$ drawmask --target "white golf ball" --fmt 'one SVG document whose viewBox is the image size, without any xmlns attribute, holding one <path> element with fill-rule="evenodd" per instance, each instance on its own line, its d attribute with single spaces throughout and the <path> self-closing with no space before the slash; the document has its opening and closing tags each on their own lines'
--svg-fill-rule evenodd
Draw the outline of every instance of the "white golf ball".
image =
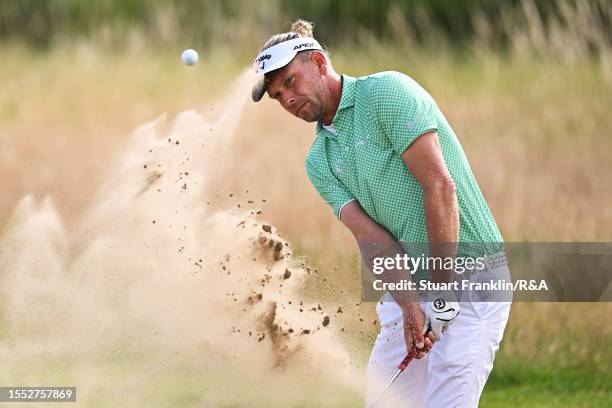
<svg viewBox="0 0 612 408">
<path fill-rule="evenodd" d="M 198 54 L 195 50 L 191 49 L 187 49 L 182 52 L 181 57 L 182 62 L 187 65 L 193 65 L 197 63 L 198 61 Z"/>
</svg>

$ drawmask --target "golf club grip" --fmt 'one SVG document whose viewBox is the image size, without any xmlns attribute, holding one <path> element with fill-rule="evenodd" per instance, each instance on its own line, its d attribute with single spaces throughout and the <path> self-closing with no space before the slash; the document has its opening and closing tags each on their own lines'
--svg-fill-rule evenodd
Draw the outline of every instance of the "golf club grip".
<svg viewBox="0 0 612 408">
<path fill-rule="evenodd" d="M 403 361 L 399 364 L 398 369 L 403 372 L 407 367 L 410 362 L 414 359 L 414 356 L 410 354 L 409 354 L 402 360 Z"/>
<path fill-rule="evenodd" d="M 412 352 L 407 354 L 400 364 L 399 363 L 398 369 L 403 372 L 407 367 L 409 363 L 413 360 L 418 353 L 416 350 L 416 346 Z M 427 328 L 429 329 L 425 332 L 424 337 L 430 332 L 431 332 L 431 328 L 429 327 Z"/>
</svg>

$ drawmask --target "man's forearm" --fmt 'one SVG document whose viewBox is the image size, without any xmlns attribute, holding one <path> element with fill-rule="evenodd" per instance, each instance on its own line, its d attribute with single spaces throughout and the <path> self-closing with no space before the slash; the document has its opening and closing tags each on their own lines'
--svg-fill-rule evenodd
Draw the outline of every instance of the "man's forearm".
<svg viewBox="0 0 612 408">
<path fill-rule="evenodd" d="M 395 259 L 397 255 L 403 256 L 405 252 L 399 243 L 395 239 L 390 236 L 390 239 L 383 242 L 372 243 L 360 242 L 359 247 L 363 261 L 370 271 L 374 271 L 374 263 L 376 258 L 388 258 Z M 412 277 L 411 271 L 407 268 L 399 269 L 395 267 L 386 270 L 378 276 L 385 283 L 398 283 L 404 280 L 410 281 Z M 394 290 L 389 292 L 393 298 L 402 309 L 410 303 L 418 301 L 418 296 L 416 292 L 409 290 L 402 291 Z"/>
<path fill-rule="evenodd" d="M 374 273 L 375 262 L 376 258 L 395 259 L 399 254 L 402 258 L 405 254 L 404 249 L 394 236 L 385 228 L 381 225 L 376 223 L 363 209 L 358 201 L 351 201 L 343 209 L 341 215 L 341 220 L 353 234 L 361 252 L 362 261 L 367 268 Z M 398 283 L 404 280 L 412 281 L 412 272 L 409 267 L 401 268 L 392 267 L 385 270 L 379 277 L 384 283 Z M 409 306 L 418 300 L 417 294 L 411 291 L 390 291 L 394 299 L 402 308 Z"/>
<path fill-rule="evenodd" d="M 455 258 L 457 251 L 457 243 L 459 239 L 459 215 L 457 197 L 455 187 L 452 181 L 440 182 L 436 187 L 424 191 L 425 217 L 428 231 L 429 245 L 429 256 L 444 259 L 448 257 Z M 453 278 L 453 270 L 444 268 L 444 262 L 442 262 L 442 268 L 437 267 L 430 270 L 431 278 L 432 282 L 450 282 Z"/>
</svg>

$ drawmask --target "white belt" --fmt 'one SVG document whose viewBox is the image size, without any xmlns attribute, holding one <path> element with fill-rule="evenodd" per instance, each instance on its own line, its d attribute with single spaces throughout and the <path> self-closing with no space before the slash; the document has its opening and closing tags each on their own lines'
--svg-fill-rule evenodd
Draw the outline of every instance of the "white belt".
<svg viewBox="0 0 612 408">
<path fill-rule="evenodd" d="M 490 255 L 486 255 L 482 258 L 484 258 L 484 262 L 488 269 L 492 269 L 499 266 L 503 266 L 508 264 L 507 258 L 504 252 L 500 252 Z"/>
<path fill-rule="evenodd" d="M 485 267 L 480 269 L 476 268 L 471 270 L 467 270 L 462 274 L 464 279 L 469 279 L 471 276 L 486 270 L 490 271 L 497 267 L 507 265 L 508 263 L 507 258 L 504 251 L 489 255 L 485 255 L 481 257 L 485 266 Z"/>
</svg>

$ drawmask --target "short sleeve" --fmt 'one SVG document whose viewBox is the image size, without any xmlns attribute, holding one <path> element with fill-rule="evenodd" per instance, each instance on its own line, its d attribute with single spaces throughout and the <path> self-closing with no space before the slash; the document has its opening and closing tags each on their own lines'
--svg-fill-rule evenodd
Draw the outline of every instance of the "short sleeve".
<svg viewBox="0 0 612 408">
<path fill-rule="evenodd" d="M 346 188 L 331 172 L 326 162 L 316 164 L 307 159 L 305 165 L 307 174 L 313 186 L 325 201 L 332 209 L 336 217 L 340 220 L 340 214 L 343 207 L 349 202 L 356 200 Z"/>
<path fill-rule="evenodd" d="M 398 73 L 387 73 L 373 82 L 371 91 L 373 115 L 377 124 L 381 127 L 384 133 L 388 138 L 394 150 L 401 154 L 405 151 L 416 138 L 425 133 L 438 129 L 436 112 L 437 108 L 433 99 L 419 84 L 406 75 Z"/>
</svg>

